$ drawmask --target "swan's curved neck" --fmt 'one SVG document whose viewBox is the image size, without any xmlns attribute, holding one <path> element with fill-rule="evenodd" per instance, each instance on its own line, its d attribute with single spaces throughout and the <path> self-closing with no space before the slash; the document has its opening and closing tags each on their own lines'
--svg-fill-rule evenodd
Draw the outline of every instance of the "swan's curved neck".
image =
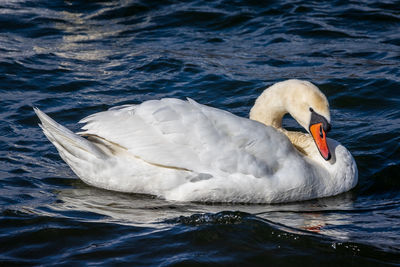
<svg viewBox="0 0 400 267">
<path fill-rule="evenodd" d="M 261 122 L 263 124 L 272 126 L 281 130 L 282 126 L 282 120 L 284 115 L 288 112 L 286 106 L 286 101 L 285 97 L 283 97 L 286 90 L 280 90 L 280 94 L 276 93 L 277 88 L 269 88 L 262 93 L 257 99 L 255 103 L 250 112 L 250 119 Z"/>
<path fill-rule="evenodd" d="M 259 96 L 250 112 L 250 119 L 260 122 L 266 125 L 271 126 L 277 129 L 287 136 L 296 149 L 306 155 L 314 154 L 319 156 L 319 152 L 317 151 L 312 138 L 306 133 L 289 131 L 283 128 L 282 127 L 282 119 L 285 114 L 290 113 L 288 110 L 288 103 L 294 100 L 289 97 L 293 96 L 293 88 L 282 86 L 277 87 L 276 85 L 267 89 Z"/>
</svg>

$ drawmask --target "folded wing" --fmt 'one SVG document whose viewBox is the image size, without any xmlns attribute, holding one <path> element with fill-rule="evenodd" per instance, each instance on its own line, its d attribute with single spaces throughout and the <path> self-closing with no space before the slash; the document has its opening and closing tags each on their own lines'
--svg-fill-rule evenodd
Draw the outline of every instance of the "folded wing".
<svg viewBox="0 0 400 267">
<path fill-rule="evenodd" d="M 298 156 L 287 137 L 273 128 L 251 120 L 237 116 L 228 112 L 199 104 L 192 100 L 185 101 L 176 99 L 164 99 L 145 102 L 139 105 L 127 105 L 111 109 L 107 111 L 94 114 L 81 120 L 80 123 L 84 123 L 82 135 L 95 135 L 126 149 L 134 156 L 150 163 L 173 168 L 180 168 L 200 173 L 207 173 L 213 175 L 220 173 L 237 173 L 259 177 L 267 177 L 276 172 L 286 159 L 288 155 Z"/>
</svg>

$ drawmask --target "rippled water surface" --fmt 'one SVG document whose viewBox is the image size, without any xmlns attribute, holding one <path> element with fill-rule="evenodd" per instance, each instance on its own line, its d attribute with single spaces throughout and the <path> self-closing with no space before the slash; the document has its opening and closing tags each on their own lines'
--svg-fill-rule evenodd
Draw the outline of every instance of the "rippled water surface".
<svg viewBox="0 0 400 267">
<path fill-rule="evenodd" d="M 0 265 L 107 264 L 143 265 L 206 264 L 241 265 L 342 265 L 391 265 L 400 264 L 400 40 L 400 3 L 396 1 L 273 1 L 262 3 L 258 1 L 184 1 L 24 1 L 0 1 L 0 236 Z M 355 189 L 339 196 L 304 202 L 275 205 L 237 205 L 170 202 L 145 195 L 115 193 L 87 186 L 75 176 L 40 130 L 32 107 L 37 106 L 71 129 L 78 130 L 76 122 L 85 116 L 118 105 L 165 97 L 192 98 L 201 103 L 227 110 L 246 117 L 256 97 L 270 84 L 289 78 L 307 79 L 318 85 L 330 100 L 333 129 L 329 135 L 345 145 L 353 154 L 359 169 L 359 183 Z M 289 117 L 285 123 L 288 127 L 299 128 Z"/>
</svg>

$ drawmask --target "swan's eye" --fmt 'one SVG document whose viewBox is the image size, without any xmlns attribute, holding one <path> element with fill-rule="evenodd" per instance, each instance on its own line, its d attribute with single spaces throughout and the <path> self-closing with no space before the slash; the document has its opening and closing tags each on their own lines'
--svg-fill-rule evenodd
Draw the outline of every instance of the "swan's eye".
<svg viewBox="0 0 400 267">
<path fill-rule="evenodd" d="M 314 112 L 313 108 L 309 107 L 311 108 L 309 108 L 310 112 Z"/>
<path fill-rule="evenodd" d="M 319 134 L 322 140 L 324 138 L 323 135 L 322 125 L 321 127 L 320 125 Z"/>
</svg>

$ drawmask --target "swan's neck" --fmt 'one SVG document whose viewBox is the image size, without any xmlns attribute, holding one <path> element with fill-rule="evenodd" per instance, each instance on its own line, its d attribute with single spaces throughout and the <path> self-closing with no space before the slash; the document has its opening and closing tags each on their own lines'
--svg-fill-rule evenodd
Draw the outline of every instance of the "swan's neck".
<svg viewBox="0 0 400 267">
<path fill-rule="evenodd" d="M 302 153 L 308 156 L 313 156 L 314 154 L 319 157 L 319 153 L 311 136 L 307 134 L 300 132 L 289 131 L 283 128 L 282 127 L 282 121 L 285 114 L 289 113 L 287 107 L 288 99 L 290 92 L 290 88 L 284 88 L 280 87 L 278 88 L 270 88 L 266 90 L 259 96 L 250 112 L 250 119 L 254 120 L 273 127 L 285 134 L 289 139 L 295 148 Z"/>
<path fill-rule="evenodd" d="M 273 89 L 269 89 L 264 91 L 257 99 L 253 107 L 250 112 L 250 119 L 261 122 L 263 124 L 272 126 L 278 129 L 282 129 L 282 120 L 284 115 L 288 112 L 285 105 L 284 100 L 280 95 L 276 94 Z"/>
</svg>

